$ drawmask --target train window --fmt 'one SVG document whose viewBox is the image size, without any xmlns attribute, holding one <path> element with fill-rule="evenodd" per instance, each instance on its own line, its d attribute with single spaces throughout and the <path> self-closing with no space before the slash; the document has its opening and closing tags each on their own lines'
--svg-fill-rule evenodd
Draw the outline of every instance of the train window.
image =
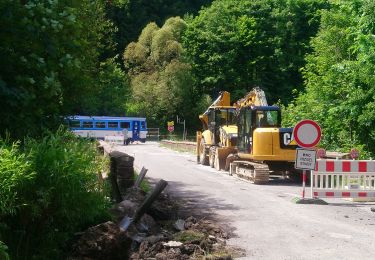
<svg viewBox="0 0 375 260">
<path fill-rule="evenodd" d="M 120 122 L 120 128 L 130 128 L 130 123 L 128 122 Z"/>
<path fill-rule="evenodd" d="M 118 128 L 118 122 L 108 122 L 108 128 Z"/>
<path fill-rule="evenodd" d="M 145 121 L 141 121 L 141 129 L 145 129 Z"/>
<path fill-rule="evenodd" d="M 95 125 L 96 128 L 105 128 L 105 122 L 96 122 Z"/>
<path fill-rule="evenodd" d="M 93 128 L 93 122 L 89 122 L 85 121 L 83 123 L 83 128 Z"/>
<path fill-rule="evenodd" d="M 69 124 L 71 128 L 79 128 L 80 126 L 80 121 L 78 120 L 70 120 Z"/>
</svg>

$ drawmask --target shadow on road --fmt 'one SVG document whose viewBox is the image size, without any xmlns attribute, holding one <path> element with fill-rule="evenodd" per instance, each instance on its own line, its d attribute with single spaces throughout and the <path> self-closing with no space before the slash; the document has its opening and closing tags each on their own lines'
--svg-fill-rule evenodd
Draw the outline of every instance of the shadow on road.
<svg viewBox="0 0 375 260">
<path fill-rule="evenodd" d="M 186 219 L 187 217 L 192 216 L 198 219 L 208 219 L 220 223 L 223 227 L 227 233 L 234 237 L 235 228 L 231 227 L 228 223 L 232 222 L 229 218 L 216 214 L 215 211 L 222 210 L 236 211 L 240 209 L 240 208 L 232 204 L 225 203 L 224 200 L 220 200 L 207 195 L 204 191 L 200 192 L 190 190 L 191 185 L 187 185 L 182 182 L 168 181 L 168 185 L 164 192 L 166 192 L 170 198 L 178 203 L 179 207 L 178 218 Z M 160 180 L 153 178 L 147 178 L 151 184 L 155 184 Z"/>
</svg>

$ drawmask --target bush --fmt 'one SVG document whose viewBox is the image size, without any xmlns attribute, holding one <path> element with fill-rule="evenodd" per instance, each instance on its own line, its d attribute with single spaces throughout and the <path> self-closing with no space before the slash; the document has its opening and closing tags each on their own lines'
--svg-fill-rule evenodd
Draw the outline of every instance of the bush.
<svg viewBox="0 0 375 260">
<path fill-rule="evenodd" d="M 8 249 L 6 245 L 1 241 L 0 242 L 0 259 L 4 260 L 8 260 L 9 259 L 9 255 L 7 253 L 7 249 Z"/>
<path fill-rule="evenodd" d="M 14 214 L 18 208 L 22 206 L 22 201 L 19 197 L 25 187 L 30 184 L 36 173 L 32 171 L 32 167 L 28 157 L 24 154 L 19 151 L 19 144 L 15 143 L 11 144 L 7 141 L 0 140 L 0 217 L 4 215 L 10 214 Z"/>
<path fill-rule="evenodd" d="M 107 211 L 110 202 L 106 186 L 97 178 L 103 164 L 103 158 L 98 155 L 94 142 L 78 139 L 70 133 L 60 129 L 57 133 L 47 133 L 41 140 L 31 139 L 25 140 L 22 152 L 19 156 L 22 167 L 12 172 L 10 180 L 16 180 L 21 170 L 28 172 L 30 177 L 23 187 L 22 193 L 17 197 L 18 205 L 12 212 L 2 212 L 0 219 L 5 225 L 2 230 L 4 241 L 9 247 L 11 257 L 18 258 L 35 258 L 54 259 L 63 257 L 62 253 L 64 248 L 74 232 L 81 231 L 91 224 L 109 219 Z M 18 146 L 12 145 L 15 154 L 20 153 Z M 6 162 L 0 168 L 6 168 Z M 5 197 L 12 196 L 0 194 Z M 14 168 L 10 163 L 9 168 Z"/>
</svg>

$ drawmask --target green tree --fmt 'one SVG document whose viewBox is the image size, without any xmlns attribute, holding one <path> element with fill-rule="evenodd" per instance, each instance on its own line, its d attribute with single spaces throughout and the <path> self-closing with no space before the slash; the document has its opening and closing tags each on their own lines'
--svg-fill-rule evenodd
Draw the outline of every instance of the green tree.
<svg viewBox="0 0 375 260">
<path fill-rule="evenodd" d="M 88 103 L 85 110 L 86 114 L 91 115 L 121 116 L 126 116 L 126 103 L 130 97 L 131 93 L 128 77 L 121 67 L 117 61 L 117 57 L 113 57 L 106 60 L 100 63 L 99 72 L 97 79 L 96 88 L 92 91 L 96 91 L 92 95 L 92 99 Z"/>
<path fill-rule="evenodd" d="M 192 105 L 196 103 L 194 99 L 195 95 L 194 82 L 191 72 L 191 66 L 183 60 L 183 49 L 180 42 L 181 36 L 186 27 L 185 21 L 178 17 L 167 19 L 164 25 L 160 28 L 154 23 L 148 24 L 143 30 L 137 41 L 129 44 L 124 53 L 125 66 L 128 70 L 132 92 L 132 102 L 128 103 L 128 108 L 131 113 L 136 114 L 142 114 L 148 117 L 150 121 L 158 124 L 162 124 L 178 115 L 188 119 L 194 117 L 195 109 L 191 109 Z"/>
<path fill-rule="evenodd" d="M 345 1 L 335 2 L 330 11 L 323 11 L 321 27 L 318 34 L 312 41 L 314 52 L 307 56 L 307 64 L 303 71 L 306 84 L 306 92 L 300 93 L 293 103 L 289 105 L 284 114 L 286 123 L 290 125 L 303 118 L 309 118 L 317 120 L 323 128 L 323 146 L 329 149 L 348 151 L 352 147 L 357 147 L 366 154 L 368 152 L 374 155 L 375 133 L 374 129 L 375 119 L 374 107 L 375 85 L 373 74 L 375 62 L 375 44 L 373 38 L 375 31 L 375 4 L 371 1 L 359 1 Z"/>
<path fill-rule="evenodd" d="M 129 43 L 136 40 L 145 26 L 151 22 L 154 22 L 159 25 L 162 25 L 168 18 L 176 16 L 184 16 L 186 13 L 195 14 L 202 6 L 210 4 L 213 0 L 114 0 L 112 1 L 107 1 L 107 6 L 106 8 L 108 16 L 114 23 L 117 26 L 118 30 L 115 35 L 114 40 L 117 44 L 117 54 L 121 55 L 123 51 Z"/>
<path fill-rule="evenodd" d="M 309 38 L 315 34 L 318 28 L 319 20 L 319 10 L 327 6 L 326 1 L 322 0 L 305 0 L 283 1 L 270 0 L 240 1 L 216 0 L 211 6 L 200 11 L 198 16 L 187 20 L 188 27 L 182 39 L 201 92 L 214 95 L 221 90 L 227 90 L 231 92 L 234 99 L 240 98 L 255 85 L 260 85 L 266 92 L 271 102 L 279 100 L 287 101 L 291 98 L 290 93 L 293 88 L 301 88 L 302 81 L 299 69 L 305 64 L 303 58 L 309 50 Z"/>
<path fill-rule="evenodd" d="M 55 127 L 60 120 L 61 115 L 68 114 L 85 113 L 92 104 L 93 97 L 97 92 L 97 78 L 100 71 L 100 55 L 106 51 L 111 45 L 108 37 L 113 31 L 112 25 L 105 17 L 104 0 L 91 1 L 87 0 L 77 1 L 58 0 L 44 1 L 20 1 L 2 0 L 0 4 L 2 30 L 0 32 L 0 95 L 2 101 L 0 105 L 0 135 L 9 130 L 15 138 L 27 134 L 31 135 L 40 133 L 40 127 Z"/>
</svg>

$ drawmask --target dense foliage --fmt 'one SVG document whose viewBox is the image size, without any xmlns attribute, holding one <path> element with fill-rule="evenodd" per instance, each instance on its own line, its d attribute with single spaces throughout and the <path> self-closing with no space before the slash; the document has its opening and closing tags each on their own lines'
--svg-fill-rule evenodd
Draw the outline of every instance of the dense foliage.
<svg viewBox="0 0 375 260">
<path fill-rule="evenodd" d="M 271 103 L 280 99 L 285 102 L 291 99 L 291 92 L 293 88 L 302 89 L 302 79 L 299 69 L 305 64 L 304 55 L 310 50 L 309 43 L 310 37 L 314 36 L 319 25 L 320 10 L 328 6 L 325 0 L 299 0 L 289 1 L 267 0 L 239 1 L 215 0 L 211 6 L 200 11 L 198 16 L 187 20 L 188 26 L 184 38 L 184 46 L 191 62 L 194 74 L 197 78 L 200 92 L 215 95 L 222 90 L 229 90 L 236 101 L 257 84 L 264 89 Z"/>
<path fill-rule="evenodd" d="M 0 140 L 0 239 L 8 245 L 12 258 L 23 258 L 38 257 L 46 259 L 55 259 L 61 256 L 67 241 L 73 233 L 84 228 L 90 224 L 108 218 L 106 211 L 109 204 L 106 187 L 98 181 L 98 174 L 104 164 L 98 162 L 102 160 L 98 155 L 94 144 L 83 140 L 78 140 L 71 134 L 60 130 L 55 134 L 49 133 L 41 140 L 27 139 L 24 146 L 5 140 Z"/>
<path fill-rule="evenodd" d="M 375 105 L 375 80 L 374 76 L 375 66 L 375 43 L 374 39 L 375 29 L 375 3 L 370 0 L 340 1 L 333 5 L 331 10 L 323 12 L 322 23 L 318 34 L 312 41 L 313 53 L 307 56 L 307 64 L 303 71 L 306 84 L 306 92 L 300 93 L 294 102 L 290 104 L 284 113 L 286 124 L 292 125 L 297 121 L 303 118 L 309 118 L 317 120 L 323 128 L 323 141 L 322 145 L 329 149 L 335 150 L 340 149 L 347 152 L 351 147 L 356 147 L 363 151 L 363 155 L 366 159 L 366 152 L 375 155 L 375 115 L 374 111 Z"/>
<path fill-rule="evenodd" d="M 104 1 L 98 0 L 92 1 L 88 0 L 76 1 L 59 0 L 45 1 L 22 1 L 2 0 L 0 4 L 0 23 L 2 27 L 0 33 L 0 97 L 2 101 L 0 107 L 0 133 L 4 133 L 6 129 L 12 132 L 12 137 L 17 136 L 21 137 L 25 134 L 34 135 L 40 132 L 41 127 L 55 127 L 61 115 L 83 113 L 90 114 L 98 112 L 100 108 L 94 100 L 100 100 L 100 88 L 108 87 L 103 80 L 98 82 L 97 78 L 102 68 L 100 64 L 100 55 L 113 46 L 108 37 L 114 30 L 111 22 L 105 18 Z M 116 77 L 116 71 L 107 72 L 109 68 L 115 70 L 117 66 L 105 67 L 106 72 Z M 117 87 L 125 89 L 125 83 L 121 83 Z M 121 80 L 125 80 L 121 74 Z"/>
<path fill-rule="evenodd" d="M 208 5 L 213 0 L 114 0 L 112 1 L 107 1 L 107 12 L 108 16 L 114 23 L 118 29 L 114 36 L 115 41 L 117 44 L 117 54 L 121 55 L 126 47 L 129 43 L 136 40 L 145 26 L 151 22 L 155 22 L 157 25 L 161 26 L 168 18 L 176 16 L 182 16 L 187 13 L 194 14 L 204 5 Z"/>
<path fill-rule="evenodd" d="M 185 119 L 190 130 L 198 129 L 198 114 L 203 112 L 221 90 L 231 91 L 233 101 L 240 98 L 255 85 L 262 87 L 266 92 L 270 104 L 282 100 L 284 125 L 292 126 L 301 119 L 308 118 L 317 120 L 323 128 L 323 146 L 329 149 L 347 151 L 352 147 L 360 148 L 363 157 L 375 155 L 375 40 L 375 3 L 371 0 L 236 0 L 77 0 L 23 1 L 1 0 L 0 5 L 0 100 L 0 136 L 11 136 L 0 140 L 0 258 L 8 259 L 8 252 L 14 258 L 55 258 L 61 256 L 62 249 L 71 233 L 104 216 L 107 203 L 105 189 L 95 179 L 100 164 L 92 144 L 78 140 L 63 132 L 45 134 L 41 138 L 42 129 L 57 129 L 63 116 L 73 114 L 147 116 L 149 126 L 163 126 L 178 115 Z"/>
<path fill-rule="evenodd" d="M 146 115 L 149 121 L 156 123 L 174 119 L 176 115 L 189 118 L 196 117 L 199 110 L 195 109 L 191 105 L 196 103 L 194 99 L 197 95 L 193 86 L 194 79 L 191 73 L 191 66 L 183 60 L 183 48 L 180 42 L 182 34 L 186 27 L 186 23 L 179 17 L 167 19 L 164 25 L 160 28 L 154 23 L 148 24 L 143 30 L 137 42 L 133 42 L 128 45 L 124 53 L 125 66 L 128 70 L 129 77 L 131 81 L 132 94 L 131 103 L 127 106 L 130 113 L 140 111 Z"/>
</svg>

